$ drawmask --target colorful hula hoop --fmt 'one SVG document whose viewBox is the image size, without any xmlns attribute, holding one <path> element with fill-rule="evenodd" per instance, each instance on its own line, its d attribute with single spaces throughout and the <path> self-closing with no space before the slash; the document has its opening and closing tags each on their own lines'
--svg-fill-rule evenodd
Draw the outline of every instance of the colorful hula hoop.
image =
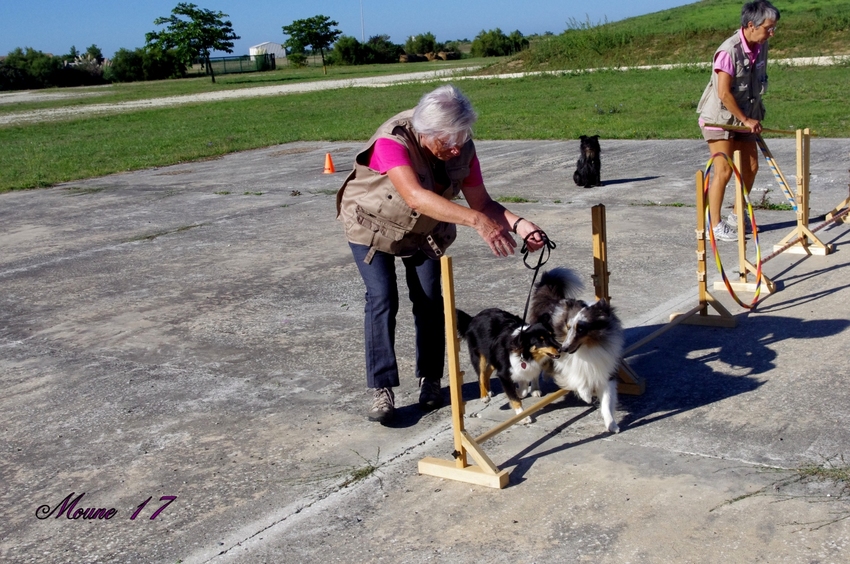
<svg viewBox="0 0 850 564">
<path fill-rule="evenodd" d="M 763 281 L 761 252 L 758 237 L 758 231 L 752 205 L 740 172 L 730 157 L 724 153 L 719 152 L 712 155 L 705 167 L 703 183 L 706 224 L 713 253 L 718 270 L 727 289 L 735 301 L 741 306 L 747 309 L 752 309 L 758 301 Z M 714 160 L 719 157 L 724 158 L 732 169 L 743 190 L 743 196 L 752 227 L 754 244 L 756 249 L 756 289 L 752 302 L 748 305 L 741 300 L 733 289 L 724 270 L 711 224 L 710 207 L 708 201 L 708 195 L 710 183 L 710 172 L 713 168 Z"/>
</svg>

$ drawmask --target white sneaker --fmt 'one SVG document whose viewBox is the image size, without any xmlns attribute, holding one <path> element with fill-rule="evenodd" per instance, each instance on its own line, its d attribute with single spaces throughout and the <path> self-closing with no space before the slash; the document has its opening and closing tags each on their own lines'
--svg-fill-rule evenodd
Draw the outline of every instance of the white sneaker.
<svg viewBox="0 0 850 564">
<path fill-rule="evenodd" d="M 737 216 L 733 211 L 728 216 L 726 220 L 732 230 L 737 233 L 738 220 Z M 750 219 L 748 215 L 744 215 L 745 233 L 750 235 L 752 232 L 752 227 Z"/>
<path fill-rule="evenodd" d="M 722 241 L 737 241 L 737 234 L 730 226 L 725 220 L 721 220 L 713 229 L 714 236 L 715 240 Z"/>
</svg>

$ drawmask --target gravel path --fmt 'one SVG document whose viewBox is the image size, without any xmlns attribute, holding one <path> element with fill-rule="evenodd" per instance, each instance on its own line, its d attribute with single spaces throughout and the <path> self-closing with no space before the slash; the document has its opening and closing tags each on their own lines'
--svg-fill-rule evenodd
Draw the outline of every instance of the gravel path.
<svg viewBox="0 0 850 564">
<path fill-rule="evenodd" d="M 353 87 L 380 87 L 407 82 L 416 82 L 437 79 L 449 79 L 460 73 L 467 72 L 479 67 L 463 67 L 459 68 L 362 78 L 319 81 L 228 90 L 195 94 L 138 100 L 108 104 L 92 104 L 83 106 L 43 109 L 8 114 L 0 116 L 0 124 L 47 121 L 86 115 L 114 113 L 142 109 L 165 107 L 194 103 L 254 97 L 269 96 Z M 41 94 L 37 93 L 14 93 L 14 97 L 5 98 L 5 102 L 37 101 L 51 99 L 67 98 L 70 94 L 62 93 Z M 101 93 L 86 93 L 82 95 L 97 95 Z"/>
</svg>

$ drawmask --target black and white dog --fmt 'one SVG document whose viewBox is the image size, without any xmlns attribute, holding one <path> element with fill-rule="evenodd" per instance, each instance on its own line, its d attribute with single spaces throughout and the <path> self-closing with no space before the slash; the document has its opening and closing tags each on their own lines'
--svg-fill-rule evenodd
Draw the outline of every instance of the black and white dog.
<svg viewBox="0 0 850 564">
<path fill-rule="evenodd" d="M 598 135 L 588 136 L 582 135 L 580 138 L 580 149 L 581 155 L 577 162 L 577 168 L 573 176 L 574 181 L 577 186 L 582 186 L 588 188 L 594 186 L 601 186 L 601 164 L 600 155 L 601 151 Z"/>
<path fill-rule="evenodd" d="M 467 343 L 471 363 L 479 377 L 481 396 L 484 401 L 489 401 L 490 379 L 493 372 L 497 375 L 511 406 L 517 414 L 522 413 L 522 397 L 533 380 L 539 380 L 542 362 L 557 359 L 560 355 L 560 343 L 556 340 L 551 326 L 544 322 L 525 325 L 519 316 L 496 308 L 488 308 L 473 317 L 461 310 L 457 309 L 458 333 Z M 520 421 L 529 424 L 530 418 L 526 417 Z"/>
<path fill-rule="evenodd" d="M 543 274 L 533 293 L 529 318 L 529 323 L 544 323 L 553 327 L 556 340 L 561 343 L 559 358 L 542 359 L 541 366 L 545 375 L 553 379 L 558 387 L 574 391 L 584 402 L 591 403 L 594 395 L 599 398 L 601 412 L 606 430 L 615 433 L 620 431 L 614 416 L 617 403 L 617 383 L 615 377 L 622 358 L 624 336 L 621 323 L 606 299 L 589 304 L 574 297 L 583 284 L 574 272 L 566 268 L 555 268 Z"/>
</svg>

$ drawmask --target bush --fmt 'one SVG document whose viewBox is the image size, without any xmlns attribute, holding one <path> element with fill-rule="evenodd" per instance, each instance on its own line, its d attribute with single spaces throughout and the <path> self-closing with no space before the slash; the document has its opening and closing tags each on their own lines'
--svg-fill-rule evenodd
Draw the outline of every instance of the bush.
<svg viewBox="0 0 850 564">
<path fill-rule="evenodd" d="M 366 43 L 360 43 L 356 38 L 348 36 L 341 36 L 334 45 L 330 60 L 335 64 L 343 64 L 352 65 L 371 64 L 394 63 L 399 61 L 399 55 L 405 52 L 401 45 L 393 44 L 386 35 L 371 36 Z"/>
<path fill-rule="evenodd" d="M 15 48 L 0 65 L 0 90 L 38 89 L 42 88 L 93 85 L 103 84 L 103 65 L 95 59 L 88 56 L 77 56 L 69 61 L 29 48 L 25 51 L 19 48 Z"/>
<path fill-rule="evenodd" d="M 159 80 L 173 78 L 181 78 L 186 76 L 186 68 L 185 63 L 181 62 L 175 51 L 161 51 L 153 49 L 138 48 L 132 51 L 121 48 L 115 55 L 104 73 L 105 79 L 111 82 L 129 82 L 149 80 Z"/>
<path fill-rule="evenodd" d="M 355 65 L 364 64 L 365 60 L 365 48 L 357 39 L 351 36 L 342 35 L 336 42 L 330 54 L 329 59 L 332 64 L 349 65 Z"/>
<path fill-rule="evenodd" d="M 503 56 L 515 54 L 528 47 L 529 43 L 527 39 L 517 30 L 512 32 L 510 36 L 505 35 L 499 28 L 488 31 L 482 30 L 473 41 L 471 47 L 471 56 L 478 57 Z"/>
<path fill-rule="evenodd" d="M 408 54 L 421 54 L 435 52 L 436 44 L 436 38 L 432 33 L 428 32 L 427 33 L 413 36 L 407 40 L 404 46 L 404 51 Z"/>
<path fill-rule="evenodd" d="M 115 54 L 110 64 L 105 71 L 105 78 L 111 82 L 131 82 L 144 80 L 143 59 L 143 49 L 136 49 L 132 51 L 121 48 Z"/>
<path fill-rule="evenodd" d="M 302 68 L 307 66 L 307 56 L 303 53 L 299 53 L 296 52 L 286 55 L 290 65 L 294 66 L 296 68 Z"/>
<path fill-rule="evenodd" d="M 63 64 L 60 59 L 28 47 L 24 52 L 20 47 L 10 52 L 2 64 L 3 69 L 0 73 L 0 90 L 34 89 L 43 88 L 59 85 Z"/>
<path fill-rule="evenodd" d="M 368 57 L 372 58 L 367 62 L 376 63 L 393 63 L 398 62 L 400 55 L 404 52 L 404 48 L 400 45 L 391 42 L 388 35 L 376 35 L 369 38 L 366 44 L 368 51 Z"/>
</svg>

